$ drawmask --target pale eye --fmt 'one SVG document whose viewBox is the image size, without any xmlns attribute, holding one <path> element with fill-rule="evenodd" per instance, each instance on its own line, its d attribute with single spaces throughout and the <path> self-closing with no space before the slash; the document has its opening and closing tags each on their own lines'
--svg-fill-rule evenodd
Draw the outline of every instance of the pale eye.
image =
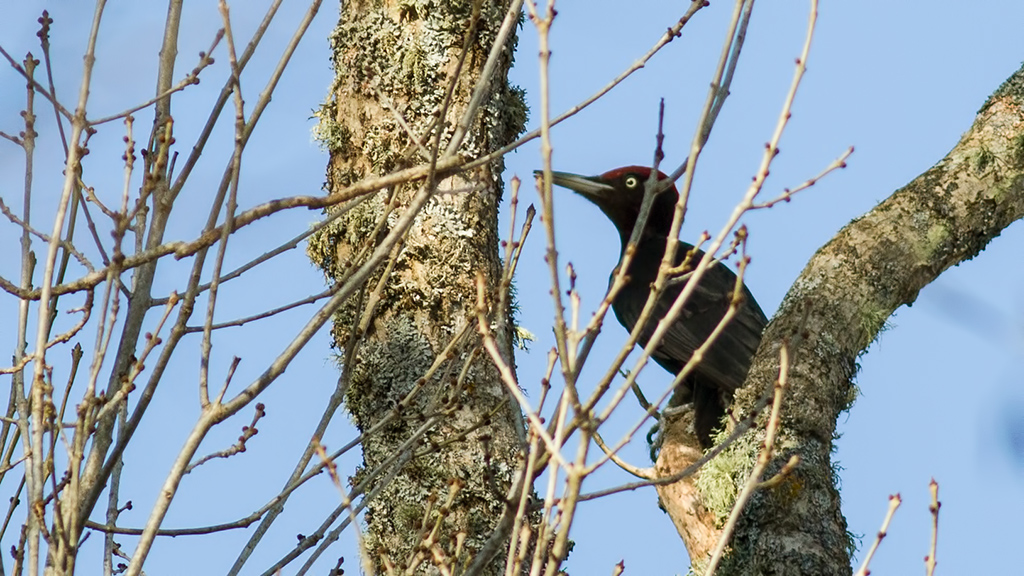
<svg viewBox="0 0 1024 576">
<path fill-rule="evenodd" d="M 635 176 L 631 175 L 626 177 L 625 182 L 626 187 L 631 189 L 635 188 L 640 184 L 639 179 Z"/>
</svg>

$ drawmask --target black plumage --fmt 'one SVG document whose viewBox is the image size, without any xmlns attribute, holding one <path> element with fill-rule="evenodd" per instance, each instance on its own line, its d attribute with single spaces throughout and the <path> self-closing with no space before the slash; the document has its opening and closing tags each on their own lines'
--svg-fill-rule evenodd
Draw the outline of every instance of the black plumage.
<svg viewBox="0 0 1024 576">
<path fill-rule="evenodd" d="M 710 445 L 711 433 L 719 424 L 727 402 L 744 381 L 768 319 L 744 284 L 742 291 L 744 297 L 737 314 L 709 349 L 703 359 L 678 390 L 673 400 L 674 405 L 693 403 L 695 432 L 702 445 Z M 671 373 L 677 374 L 716 327 L 728 309 L 736 281 L 736 274 L 722 263 L 716 263 L 707 270 L 679 316 L 652 354 L 653 360 Z M 646 302 L 663 258 L 678 196 L 676 188 L 671 186 L 656 197 L 633 259 L 627 271 L 630 280 L 611 303 L 615 316 L 627 330 L 632 331 Z M 650 168 L 630 166 L 593 177 L 557 172 L 553 173 L 553 183 L 573 190 L 597 205 L 617 228 L 624 251 L 638 217 Z M 653 314 L 639 338 L 639 345 L 644 346 L 685 285 L 685 281 L 669 282 L 660 296 Z M 693 246 L 680 240 L 675 259 L 676 266 L 680 265 Z M 704 253 L 697 250 L 690 263 L 692 269 Z M 659 172 L 659 180 L 666 179 L 665 175 Z"/>
</svg>

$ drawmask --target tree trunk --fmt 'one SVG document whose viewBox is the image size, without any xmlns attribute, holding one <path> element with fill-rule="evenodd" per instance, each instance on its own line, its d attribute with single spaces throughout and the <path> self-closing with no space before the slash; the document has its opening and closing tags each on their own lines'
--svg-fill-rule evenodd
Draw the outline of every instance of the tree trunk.
<svg viewBox="0 0 1024 576">
<path fill-rule="evenodd" d="M 356 300 L 346 305 L 335 318 L 333 333 L 348 384 L 346 404 L 363 436 L 364 467 L 350 480 L 354 486 L 366 480 L 371 499 L 366 513 L 365 559 L 377 567 L 419 565 L 424 573 L 438 573 L 434 565 L 459 565 L 480 550 L 504 509 L 504 496 L 519 461 L 521 431 L 519 405 L 513 405 L 491 360 L 480 349 L 476 325 L 477 275 L 482 273 L 490 294 L 496 293 L 501 271 L 497 226 L 503 162 L 499 160 L 473 171 L 390 188 L 357 205 L 310 242 L 309 253 L 334 282 L 342 279 L 410 215 L 416 218 Z M 492 77 L 481 80 L 482 69 L 510 4 L 509 0 L 428 2 L 391 0 L 342 2 L 341 18 L 332 38 L 336 76 L 333 98 L 321 110 L 320 134 L 330 151 L 327 188 L 329 194 L 363 178 L 441 158 L 479 80 L 491 84 L 458 152 L 466 157 L 486 154 L 512 141 L 523 129 L 526 111 L 521 92 L 506 83 L 516 35 L 511 34 Z M 498 335 L 504 357 L 512 364 L 509 330 Z M 507 317 L 498 326 L 512 326 Z M 445 94 L 453 82 L 449 103 Z M 358 340 L 347 356 L 345 348 Z"/>
<path fill-rule="evenodd" d="M 873 341 L 889 316 L 900 306 L 913 303 L 919 291 L 949 267 L 975 256 L 1004 228 L 1024 216 L 1024 66 L 989 98 L 969 131 L 945 158 L 865 215 L 850 223 L 814 256 L 794 284 L 766 331 L 745 386 L 736 393 L 734 414 L 748 415 L 779 375 L 779 350 L 783 341 L 790 341 L 791 368 L 774 458 L 765 474 L 774 475 L 792 455 L 800 456 L 800 465 L 782 482 L 774 487 L 756 491 L 739 520 L 729 552 L 717 574 L 794 574 L 850 575 L 851 538 L 846 531 L 831 457 L 837 416 L 849 407 L 857 394 L 852 381 L 858 355 Z M 760 415 L 760 425 L 725 452 L 726 458 L 703 469 L 700 478 L 689 477 L 674 488 L 658 490 L 688 548 L 696 568 L 706 563 L 708 532 L 718 533 L 736 486 L 750 471 L 763 442 L 765 414 Z M 668 430 L 657 468 L 663 476 L 680 470 L 696 457 L 687 454 L 686 436 Z"/>
</svg>

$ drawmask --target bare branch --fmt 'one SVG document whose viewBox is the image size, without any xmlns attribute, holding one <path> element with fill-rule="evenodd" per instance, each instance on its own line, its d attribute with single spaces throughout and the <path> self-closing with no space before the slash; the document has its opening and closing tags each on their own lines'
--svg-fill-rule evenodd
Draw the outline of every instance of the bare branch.
<svg viewBox="0 0 1024 576">
<path fill-rule="evenodd" d="M 189 86 L 198 84 L 200 74 L 205 68 L 214 63 L 214 59 L 210 57 L 224 35 L 224 29 L 220 29 L 216 34 L 208 50 L 199 54 L 199 62 L 193 70 L 174 86 L 153 98 L 119 113 L 87 122 L 91 126 L 95 126 L 115 120 L 127 117 L 154 104 L 159 101 L 169 98 L 172 94 L 183 90 Z"/>
<path fill-rule="evenodd" d="M 938 499 L 938 484 L 933 478 L 929 484 L 929 488 L 931 496 L 931 501 L 929 508 L 932 518 L 932 530 L 930 544 L 929 553 L 925 558 L 926 572 L 926 576 L 933 576 L 937 563 L 936 559 L 937 549 L 938 519 L 941 504 Z"/>
<path fill-rule="evenodd" d="M 898 493 L 889 497 L 889 506 L 881 527 L 871 547 L 865 556 L 861 566 L 854 576 L 867 576 L 870 572 L 868 568 L 873 557 L 888 531 L 889 525 L 896 511 L 899 507 L 901 503 L 901 498 Z"/>
</svg>

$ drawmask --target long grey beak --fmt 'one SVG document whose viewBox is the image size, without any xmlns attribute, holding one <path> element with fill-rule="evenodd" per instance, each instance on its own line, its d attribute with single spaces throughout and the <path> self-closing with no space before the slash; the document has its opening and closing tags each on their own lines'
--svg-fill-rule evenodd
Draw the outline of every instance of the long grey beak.
<svg viewBox="0 0 1024 576">
<path fill-rule="evenodd" d="M 591 177 L 563 172 L 552 172 L 552 183 L 569 189 L 591 199 L 597 199 L 604 198 L 615 191 L 614 187 L 600 180 L 599 177 Z M 543 172 L 538 170 L 533 172 L 537 177 L 541 177 Z"/>
</svg>

